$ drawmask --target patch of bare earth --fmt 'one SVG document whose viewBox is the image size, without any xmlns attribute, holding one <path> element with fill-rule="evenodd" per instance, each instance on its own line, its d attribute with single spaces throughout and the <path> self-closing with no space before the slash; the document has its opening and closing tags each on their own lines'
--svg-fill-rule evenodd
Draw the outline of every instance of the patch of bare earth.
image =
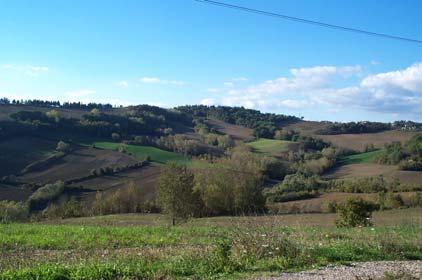
<svg viewBox="0 0 422 280">
<path fill-rule="evenodd" d="M 318 269 L 295 273 L 283 273 L 279 276 L 275 277 L 261 278 L 258 279 L 277 280 L 336 280 L 349 280 L 353 279 L 358 280 L 392 279 L 422 279 L 422 261 L 378 261 L 376 262 L 372 262 L 352 263 L 348 265 L 336 266 L 329 266 Z M 387 274 L 392 275 L 393 278 L 385 278 Z M 400 275 L 406 275 L 407 278 L 399 278 Z"/>
<path fill-rule="evenodd" d="M 389 175 L 397 170 L 397 166 L 387 165 L 376 164 L 368 163 L 369 164 L 352 164 L 340 166 L 327 173 L 324 177 L 328 179 L 349 179 L 366 177 L 384 175 Z"/>
<path fill-rule="evenodd" d="M 84 200 L 90 201 L 94 199 L 96 190 L 104 191 L 106 195 L 113 193 L 117 190 L 127 188 L 132 181 L 141 191 L 143 199 L 150 199 L 154 197 L 156 184 L 161 171 L 160 167 L 156 165 L 148 165 L 139 169 L 131 170 L 108 176 L 102 176 L 71 185 L 73 187 L 80 187 L 86 189 L 93 190 L 90 192 L 82 193 L 81 195 Z"/>
<path fill-rule="evenodd" d="M 60 159 L 58 161 L 44 169 L 36 172 L 31 172 L 19 177 L 19 181 L 25 182 L 48 183 L 54 182 L 61 179 L 63 181 L 83 177 L 89 175 L 92 169 L 98 169 L 108 167 L 120 167 L 136 163 L 138 161 L 126 154 L 115 151 L 83 147 Z"/>
<path fill-rule="evenodd" d="M 422 184 L 422 171 L 408 171 L 398 170 L 397 166 L 389 165 L 385 165 L 369 163 L 365 163 L 363 164 L 352 164 L 340 166 L 333 169 L 324 175 L 324 178 L 329 179 L 350 179 L 368 177 L 379 176 L 381 175 L 388 179 L 398 179 L 400 183 L 407 184 Z"/>
<path fill-rule="evenodd" d="M 392 131 L 387 131 L 376 133 L 350 134 L 328 135 L 319 135 L 317 136 L 327 142 L 329 142 L 338 147 L 363 152 L 365 149 L 366 145 L 373 144 L 377 148 L 383 148 L 385 144 L 393 142 L 406 142 L 411 138 L 419 132 L 415 132 L 396 130 L 390 130 Z"/>
<path fill-rule="evenodd" d="M 217 120 L 213 120 L 209 119 L 211 120 L 207 120 L 207 124 L 209 125 L 216 130 L 220 132 L 231 136 L 236 140 L 249 141 L 254 139 L 253 135 L 253 131 L 252 129 L 237 125 L 227 123 L 222 121 Z"/>
</svg>

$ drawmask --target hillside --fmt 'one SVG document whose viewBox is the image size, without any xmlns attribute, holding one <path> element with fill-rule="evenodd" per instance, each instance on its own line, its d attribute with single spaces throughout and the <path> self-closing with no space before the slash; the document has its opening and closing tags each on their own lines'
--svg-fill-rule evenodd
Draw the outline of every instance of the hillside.
<svg viewBox="0 0 422 280">
<path fill-rule="evenodd" d="M 28 101 L 23 104 L 0 104 L 0 133 L 3 137 L 0 143 L 0 198 L 6 200 L 25 201 L 46 184 L 55 184 L 60 181 L 66 186 L 58 197 L 51 198 L 51 203 L 60 203 L 73 197 L 82 202 L 94 203 L 98 192 L 111 199 L 130 190 L 129 186 L 135 186 L 141 199 L 139 203 L 152 203 L 152 209 L 156 209 L 155 202 L 156 186 L 163 167 L 169 161 L 185 164 L 206 181 L 225 173 L 228 177 L 245 173 L 245 168 L 258 168 L 261 175 L 255 178 L 244 178 L 244 180 L 257 180 L 258 191 L 271 190 L 269 195 L 264 193 L 264 199 L 280 200 L 282 204 L 292 200 L 301 200 L 322 195 L 323 189 L 339 180 L 384 176 L 388 182 L 400 182 L 401 187 L 422 184 L 422 172 L 402 169 L 400 164 L 412 162 L 418 156 L 408 154 L 406 146 L 419 132 L 400 129 L 397 125 L 365 122 L 343 124 L 324 122 L 303 121 L 293 116 L 266 114 L 244 108 L 193 106 L 184 106 L 169 110 L 153 106 L 144 105 L 114 108 L 109 105 L 72 103 L 62 104 L 39 101 Z M 380 163 L 378 158 L 387 152 L 385 145 L 397 141 L 401 142 L 404 157 L 393 163 Z M 308 180 L 311 185 L 302 190 L 301 180 Z M 293 186 L 285 186 L 288 180 L 282 180 L 290 176 Z M 317 181 L 306 176 L 319 176 Z M 339 129 L 350 133 L 338 134 Z M 374 149 L 369 152 L 361 152 L 369 148 Z M 351 133 L 358 130 L 365 133 Z M 224 181 L 212 183 L 219 185 Z"/>
</svg>

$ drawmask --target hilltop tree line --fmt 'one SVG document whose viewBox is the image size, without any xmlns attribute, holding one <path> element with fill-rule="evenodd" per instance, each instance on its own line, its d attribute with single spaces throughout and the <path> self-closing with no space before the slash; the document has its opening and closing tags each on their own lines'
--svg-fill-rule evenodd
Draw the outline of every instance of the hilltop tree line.
<svg viewBox="0 0 422 280">
<path fill-rule="evenodd" d="M 31 100 L 19 100 L 15 99 L 11 100 L 7 98 L 0 98 L 0 105 L 15 105 L 43 107 L 63 108 L 66 109 L 77 109 L 90 110 L 95 108 L 98 109 L 108 110 L 113 108 L 112 104 L 93 103 L 93 102 L 86 104 L 79 102 L 65 102 L 61 103 L 60 101 L 50 101 L 33 99 Z"/>
<path fill-rule="evenodd" d="M 63 133 L 66 135 L 70 133 L 86 135 L 106 138 L 121 139 L 127 138 L 133 135 L 164 135 L 166 130 L 176 123 L 189 125 L 192 121 L 190 117 L 176 111 L 168 110 L 153 106 L 144 105 L 130 108 L 124 115 L 106 114 L 95 108 L 88 113 L 83 115 L 80 119 L 68 118 L 62 117 L 60 111 L 53 109 L 47 112 L 35 111 L 20 111 L 9 115 L 13 121 L 4 121 L 0 122 L 0 136 L 5 137 L 15 135 L 27 135 L 51 133 Z"/>
<path fill-rule="evenodd" d="M 258 110 L 248 109 L 241 107 L 215 106 L 195 105 L 179 106 L 176 109 L 187 114 L 197 117 L 216 119 L 232 124 L 243 126 L 254 129 L 254 136 L 258 138 L 272 138 L 278 126 L 285 123 L 299 121 L 300 119 L 294 116 L 268 113 L 262 113 Z"/>
<path fill-rule="evenodd" d="M 392 123 L 373 122 L 367 121 L 363 121 L 361 122 L 357 122 L 335 123 L 329 124 L 326 128 L 319 130 L 318 133 L 322 135 L 352 134 L 371 133 L 381 132 L 383 131 L 395 129 L 408 130 L 422 130 L 422 124 L 420 123 L 409 121 L 396 121 Z"/>
</svg>

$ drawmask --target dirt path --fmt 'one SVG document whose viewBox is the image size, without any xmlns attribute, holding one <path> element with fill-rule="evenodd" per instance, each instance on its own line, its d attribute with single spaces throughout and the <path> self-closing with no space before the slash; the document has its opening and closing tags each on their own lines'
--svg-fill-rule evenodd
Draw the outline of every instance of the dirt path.
<svg viewBox="0 0 422 280">
<path fill-rule="evenodd" d="M 388 273 L 395 276 L 397 278 L 385 278 L 386 279 L 403 279 L 409 280 L 418 279 L 422 279 L 422 261 L 381 261 L 379 262 L 373 262 L 353 263 L 349 265 L 339 266 L 329 266 L 318 269 L 296 273 L 282 273 L 279 277 L 262 278 L 260 279 L 273 280 L 340 280 L 367 280 L 384 279 L 385 275 Z"/>
</svg>

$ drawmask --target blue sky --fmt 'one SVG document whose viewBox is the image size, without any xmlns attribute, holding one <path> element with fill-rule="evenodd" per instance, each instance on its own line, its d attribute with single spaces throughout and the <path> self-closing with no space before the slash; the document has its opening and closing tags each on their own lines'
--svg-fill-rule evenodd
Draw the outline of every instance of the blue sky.
<svg viewBox="0 0 422 280">
<path fill-rule="evenodd" d="M 126 105 L 147 103 L 168 107 L 187 104 L 217 104 L 255 108 L 263 111 L 299 115 L 307 119 L 344 121 L 364 119 L 386 121 L 398 119 L 422 120 L 422 45 L 341 32 L 203 4 L 190 0 L 144 1 L 93 1 L 15 1 L 0 1 L 0 96 L 88 102 L 92 101 Z M 223 0 L 229 3 L 378 32 L 422 39 L 421 17 L 422 2 L 418 0 L 394 1 L 361 0 L 347 1 L 321 0 L 279 0 L 275 1 Z"/>
</svg>

